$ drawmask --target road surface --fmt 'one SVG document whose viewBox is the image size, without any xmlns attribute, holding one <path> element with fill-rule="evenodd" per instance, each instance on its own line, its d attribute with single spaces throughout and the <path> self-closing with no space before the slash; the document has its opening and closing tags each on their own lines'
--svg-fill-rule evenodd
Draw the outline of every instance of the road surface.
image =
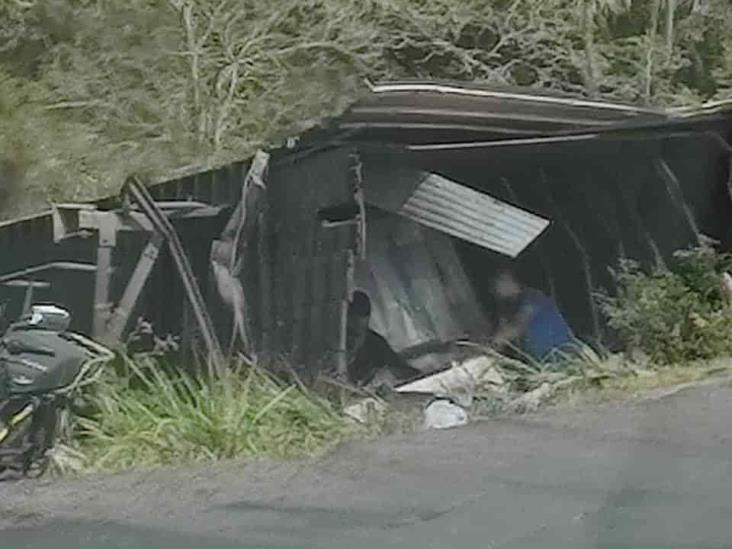
<svg viewBox="0 0 732 549">
<path fill-rule="evenodd" d="M 79 480 L 25 482 L 0 486 L 0 548 L 66 549 L 131 548 L 189 549 L 390 548 L 566 549 L 575 548 L 719 548 L 732 546 L 732 387 L 720 384 L 686 389 L 673 395 L 639 403 L 619 403 L 586 409 L 559 410 L 520 418 L 486 421 L 455 430 L 423 433 L 352 444 L 321 460 L 292 463 L 228 463 L 206 468 L 89 477 Z"/>
</svg>

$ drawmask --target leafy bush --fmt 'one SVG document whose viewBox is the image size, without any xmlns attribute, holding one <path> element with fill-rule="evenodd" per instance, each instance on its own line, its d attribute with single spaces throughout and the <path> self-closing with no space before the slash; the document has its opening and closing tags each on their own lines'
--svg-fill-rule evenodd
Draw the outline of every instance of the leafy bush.
<svg viewBox="0 0 732 549">
<path fill-rule="evenodd" d="M 616 330 L 630 349 L 640 349 L 656 362 L 666 364 L 698 359 L 706 359 L 732 353 L 732 309 L 721 284 L 722 272 L 732 269 L 732 257 L 726 254 L 718 254 L 710 248 L 704 247 L 676 252 L 667 269 L 657 269 L 648 273 L 633 261 L 622 262 L 615 275 L 618 287 L 617 296 L 602 295 L 600 299 L 602 308 L 609 320 L 610 327 Z"/>
<path fill-rule="evenodd" d="M 130 376 L 110 375 L 95 385 L 94 393 L 87 396 L 89 410 L 78 421 L 75 431 L 76 445 L 83 455 L 90 470 L 117 470 L 135 467 L 150 467 L 247 456 L 266 455 L 282 457 L 312 454 L 337 444 L 349 434 L 352 425 L 325 401 L 308 395 L 294 385 L 286 386 L 260 370 L 251 368 L 217 382 L 203 382 L 189 375 L 168 373 L 150 357 L 137 360 L 123 359 Z"/>
</svg>

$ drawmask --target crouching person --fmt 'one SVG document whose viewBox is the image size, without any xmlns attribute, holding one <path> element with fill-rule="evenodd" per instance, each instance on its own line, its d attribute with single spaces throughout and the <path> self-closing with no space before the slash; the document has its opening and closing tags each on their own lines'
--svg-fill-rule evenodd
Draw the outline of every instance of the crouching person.
<svg viewBox="0 0 732 549">
<path fill-rule="evenodd" d="M 524 286 L 509 268 L 498 273 L 494 281 L 493 288 L 497 309 L 498 324 L 492 338 L 494 346 L 498 348 L 510 346 L 539 362 L 556 362 L 577 351 L 582 345 L 577 339 L 553 300 L 538 290 Z"/>
<path fill-rule="evenodd" d="M 347 373 L 349 381 L 358 386 L 364 386 L 381 381 L 395 384 L 413 379 L 422 373 L 411 366 L 400 356 L 396 353 L 383 336 L 377 333 L 369 327 L 371 311 L 371 302 L 369 297 L 364 291 L 355 291 L 349 304 L 347 324 Z"/>
</svg>

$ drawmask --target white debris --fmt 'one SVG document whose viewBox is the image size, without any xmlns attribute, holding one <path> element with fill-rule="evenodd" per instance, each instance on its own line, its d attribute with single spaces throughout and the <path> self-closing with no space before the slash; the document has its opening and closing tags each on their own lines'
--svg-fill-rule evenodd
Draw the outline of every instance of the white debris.
<svg viewBox="0 0 732 549">
<path fill-rule="evenodd" d="M 424 424 L 424 429 L 444 429 L 466 425 L 468 422 L 468 414 L 462 407 L 446 399 L 441 399 L 433 402 L 425 409 Z"/>
<path fill-rule="evenodd" d="M 364 424 L 377 420 L 383 417 L 387 409 L 386 403 L 375 398 L 366 398 L 344 408 L 343 412 L 345 415 L 358 422 Z"/>
<path fill-rule="evenodd" d="M 468 406 L 473 394 L 488 389 L 495 389 L 504 385 L 504 380 L 495 366 L 495 360 L 486 356 L 470 358 L 464 362 L 449 369 L 427 377 L 396 387 L 395 391 L 399 393 L 426 393 L 438 396 L 451 396 L 465 401 Z"/>
</svg>

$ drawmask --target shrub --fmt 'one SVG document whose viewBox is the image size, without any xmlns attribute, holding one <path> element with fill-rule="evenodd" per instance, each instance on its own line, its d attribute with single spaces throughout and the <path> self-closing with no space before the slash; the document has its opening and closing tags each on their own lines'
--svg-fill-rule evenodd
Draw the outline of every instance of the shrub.
<svg viewBox="0 0 732 549">
<path fill-rule="evenodd" d="M 651 272 L 644 271 L 636 262 L 624 261 L 615 273 L 617 292 L 616 296 L 600 295 L 601 307 L 608 318 L 610 327 L 616 330 L 629 348 L 642 350 L 655 362 L 666 364 L 698 359 L 708 359 L 732 352 L 732 310 L 721 284 L 721 273 L 732 267 L 732 258 L 727 254 L 718 254 L 710 248 L 704 247 L 676 252 L 666 269 L 656 269 Z"/>
<path fill-rule="evenodd" d="M 128 377 L 110 374 L 95 385 L 93 394 L 87 395 L 87 410 L 77 423 L 75 431 L 76 444 L 84 456 L 88 467 L 97 470 L 113 470 L 260 455 L 284 457 L 311 454 L 332 446 L 347 436 L 351 425 L 328 402 L 309 395 L 296 386 L 283 384 L 256 368 L 230 374 L 224 381 L 205 382 L 188 375 L 166 371 L 153 359 L 148 357 L 136 361 L 124 359 Z"/>
</svg>

